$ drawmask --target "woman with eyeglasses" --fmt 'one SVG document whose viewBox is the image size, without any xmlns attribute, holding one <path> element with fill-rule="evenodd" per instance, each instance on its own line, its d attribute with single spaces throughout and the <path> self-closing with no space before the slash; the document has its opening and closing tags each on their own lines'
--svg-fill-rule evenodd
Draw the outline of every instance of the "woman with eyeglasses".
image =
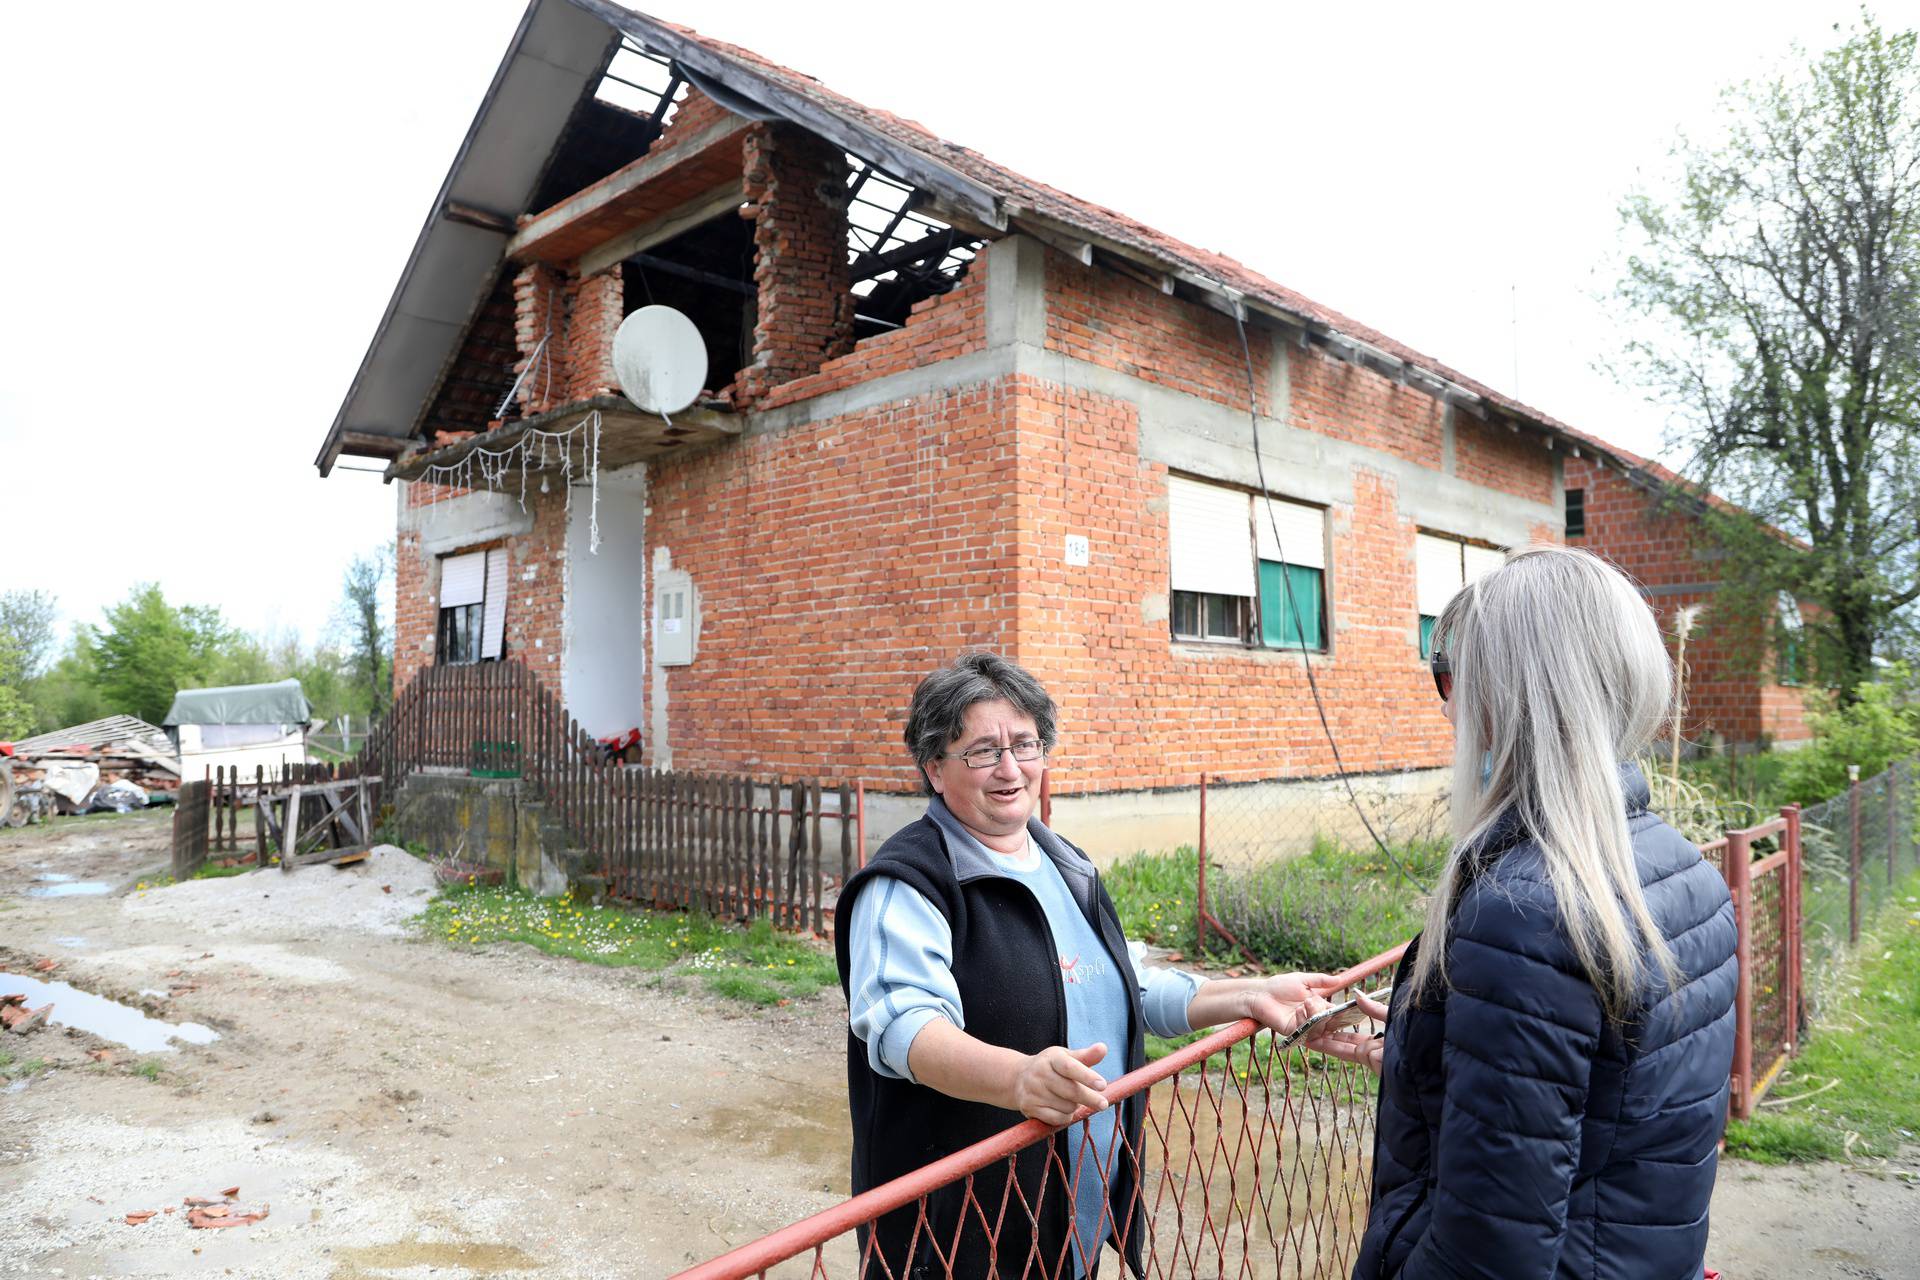
<svg viewBox="0 0 1920 1280">
<path fill-rule="evenodd" d="M 1136 971 L 1113 905 L 1086 855 L 1034 816 L 1047 754 L 1056 742 L 1056 706 L 1032 674 L 991 653 L 969 653 L 919 682 L 904 735 L 930 800 L 926 816 L 897 832 L 845 886 L 836 907 L 838 971 L 849 1003 L 848 1078 L 853 1135 L 852 1188 L 856 1195 L 1030 1118 L 1064 1127 L 1082 1106 L 1093 1114 L 1014 1157 L 1016 1188 L 1006 1188 L 1007 1164 L 990 1165 L 964 1184 L 930 1193 L 924 1223 L 910 1204 L 860 1232 L 865 1274 L 1072 1277 L 1095 1273 L 1103 1243 L 1111 1242 L 1139 1275 L 1143 1220 L 1137 1166 L 1144 1099 L 1138 1094 L 1110 1109 L 1100 1090 L 1145 1061 L 1143 1033 L 1173 1035 L 1250 1016 L 1283 1033 L 1327 1006 L 1307 988 L 1317 973 L 1206 982 L 1171 969 Z"/>
<path fill-rule="evenodd" d="M 1370 1214 L 1354 1280 L 1476 1276 L 1626 1280 L 1700 1280 L 1718 1145 L 1727 1113 L 1737 975 L 1735 922 L 1725 881 L 1689 841 L 1648 810 L 1648 783 L 1633 763 L 1673 711 L 1670 662 L 1649 608 L 1623 574 L 1583 550 L 1533 547 L 1453 597 L 1435 624 L 1432 671 L 1455 735 L 1452 804 L 1455 844 L 1430 900 L 1425 928 L 1402 959 L 1383 1039 L 1341 1032 L 1316 1047 L 1381 1074 Z"/>
</svg>

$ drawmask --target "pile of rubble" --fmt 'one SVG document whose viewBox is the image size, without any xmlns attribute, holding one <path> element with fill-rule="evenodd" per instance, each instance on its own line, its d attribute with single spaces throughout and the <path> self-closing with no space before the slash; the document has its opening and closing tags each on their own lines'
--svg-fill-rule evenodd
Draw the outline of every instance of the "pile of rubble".
<svg viewBox="0 0 1920 1280">
<path fill-rule="evenodd" d="M 0 807 L 0 821 L 13 826 L 55 814 L 74 814 L 97 810 L 124 811 L 172 801 L 180 785 L 178 756 L 164 731 L 146 722 L 123 714 L 5 744 L 0 753 L 9 757 L 0 766 L 12 774 L 12 804 Z"/>
</svg>

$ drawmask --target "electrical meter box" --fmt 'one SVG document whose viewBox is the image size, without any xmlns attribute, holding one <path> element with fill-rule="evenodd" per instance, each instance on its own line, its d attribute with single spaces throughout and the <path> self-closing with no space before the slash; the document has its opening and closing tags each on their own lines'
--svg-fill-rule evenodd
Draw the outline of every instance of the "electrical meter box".
<svg viewBox="0 0 1920 1280">
<path fill-rule="evenodd" d="M 682 570 L 657 571 L 655 578 L 654 660 L 662 666 L 682 666 L 691 664 L 694 656 L 694 637 L 697 620 L 694 589 L 689 574 Z"/>
</svg>

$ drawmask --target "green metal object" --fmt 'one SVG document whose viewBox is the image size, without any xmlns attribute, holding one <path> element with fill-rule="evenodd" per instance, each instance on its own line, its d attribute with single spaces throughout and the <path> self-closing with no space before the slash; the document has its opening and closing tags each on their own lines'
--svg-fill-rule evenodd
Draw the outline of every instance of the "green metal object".
<svg viewBox="0 0 1920 1280">
<path fill-rule="evenodd" d="M 521 776 L 521 747 L 518 741 L 497 741 L 477 740 L 473 743 L 470 776 L 488 778 L 517 778 Z"/>
</svg>

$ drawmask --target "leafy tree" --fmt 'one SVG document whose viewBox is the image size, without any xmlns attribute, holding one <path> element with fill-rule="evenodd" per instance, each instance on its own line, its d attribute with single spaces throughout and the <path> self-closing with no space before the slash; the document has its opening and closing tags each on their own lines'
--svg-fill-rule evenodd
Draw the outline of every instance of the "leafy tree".
<svg viewBox="0 0 1920 1280">
<path fill-rule="evenodd" d="M 106 610 L 106 628 L 94 638 L 99 690 L 110 709 L 156 723 L 163 719 L 177 690 L 203 684 L 234 637 L 215 608 L 204 606 L 172 606 L 156 584 L 138 584 L 125 601 Z"/>
<path fill-rule="evenodd" d="M 0 594 L 0 636 L 10 641 L 14 651 L 13 664 L 21 681 L 28 683 L 42 674 L 53 651 L 55 640 L 54 627 L 58 612 L 56 599 L 50 592 L 40 591 L 12 590 Z"/>
<path fill-rule="evenodd" d="M 367 712 L 376 716 L 384 711 L 390 700 L 392 661 L 392 635 L 387 623 L 388 590 L 392 569 L 392 548 L 383 545 L 369 554 L 355 557 L 345 573 L 342 598 L 336 614 L 336 630 L 344 635 L 353 672 L 352 679 L 364 692 Z"/>
<path fill-rule="evenodd" d="M 48 671 L 29 684 L 28 695 L 35 710 L 35 732 L 45 732 L 102 718 L 111 713 L 100 690 L 91 627 L 77 626 L 67 649 Z"/>
<path fill-rule="evenodd" d="M 1914 673 L 1905 663 L 1894 663 L 1881 680 L 1860 685 L 1850 705 L 1814 713 L 1810 718 L 1815 740 L 1788 756 L 1781 783 L 1785 793 L 1798 802 L 1814 803 L 1845 792 L 1849 783 L 1848 766 L 1858 765 L 1862 779 L 1881 773 L 1892 763 L 1920 751 L 1920 704 L 1913 700 Z"/>
<path fill-rule="evenodd" d="M 1920 594 L 1920 420 L 1920 68 L 1912 32 L 1888 33 L 1865 15 L 1841 46 L 1776 79 L 1728 90 L 1729 129 L 1716 145 L 1679 144 L 1683 176 L 1662 197 L 1639 193 L 1623 203 L 1622 214 L 1637 243 L 1618 291 L 1632 313 L 1653 321 L 1629 347 L 1633 375 L 1677 412 L 1668 442 L 1690 456 L 1689 478 L 1730 499 L 1758 519 L 1712 507 L 1702 514 L 1727 556 L 1720 573 L 1736 608 L 1752 617 L 1781 588 L 1815 605 L 1806 615 L 1820 677 L 1850 700 L 1903 608 Z"/>
<path fill-rule="evenodd" d="M 23 649 L 10 633 L 0 629 L 0 740 L 10 740 L 26 736 L 32 731 L 35 719 L 32 707 L 21 690 L 25 659 Z"/>
</svg>

